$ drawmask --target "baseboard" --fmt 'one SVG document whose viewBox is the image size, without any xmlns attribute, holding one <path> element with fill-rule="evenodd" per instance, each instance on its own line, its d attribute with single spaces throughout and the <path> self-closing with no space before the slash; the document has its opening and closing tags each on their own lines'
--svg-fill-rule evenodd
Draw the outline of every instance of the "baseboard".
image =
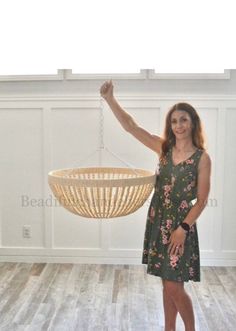
<svg viewBox="0 0 236 331">
<path fill-rule="evenodd" d="M 28 250 L 24 248 L 19 249 L 13 248 L 0 248 L 0 262 L 14 262 L 18 263 L 22 262 L 29 263 L 58 263 L 93 264 L 121 264 L 140 265 L 142 256 L 141 254 L 141 250 L 129 250 L 129 252 L 125 250 L 120 250 L 109 252 L 107 252 L 106 256 L 102 256 L 102 251 L 98 250 L 84 251 L 84 255 L 82 249 L 75 250 L 75 249 L 70 250 L 56 249 L 45 249 L 41 248 Z M 225 257 L 206 257 L 206 252 L 205 256 L 201 258 L 201 266 L 236 266 L 236 258 L 232 258 L 232 255 L 227 258 Z M 113 256 L 110 254 L 113 253 Z"/>
</svg>

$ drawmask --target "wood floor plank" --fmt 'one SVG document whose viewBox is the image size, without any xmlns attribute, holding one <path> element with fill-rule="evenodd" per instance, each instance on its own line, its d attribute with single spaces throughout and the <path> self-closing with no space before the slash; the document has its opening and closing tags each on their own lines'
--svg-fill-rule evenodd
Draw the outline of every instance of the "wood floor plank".
<svg viewBox="0 0 236 331">
<path fill-rule="evenodd" d="M 39 311 L 35 314 L 34 318 L 31 323 L 32 324 L 36 323 L 36 327 L 38 323 L 37 315 L 39 315 L 42 321 L 39 323 L 42 323 L 42 328 L 46 330 L 48 329 L 52 319 L 59 305 L 60 305 L 63 298 L 64 288 L 64 284 L 66 283 L 69 276 L 72 268 L 74 266 L 71 264 L 60 264 L 58 270 L 58 271 L 55 276 L 49 287 L 47 292 L 39 306 Z M 44 322 L 43 323 L 42 317 L 42 313 L 44 318 Z"/>
<path fill-rule="evenodd" d="M 214 268 L 215 273 L 217 274 L 221 282 L 221 284 L 224 288 L 227 294 L 228 299 L 231 301 L 231 305 L 234 307 L 235 307 L 236 301 L 236 268 L 233 268 L 233 271 L 231 268 L 221 267 L 217 267 L 219 268 Z"/>
<path fill-rule="evenodd" d="M 146 301 L 148 313 L 148 318 L 150 330 L 158 330 L 156 329 L 162 330 L 164 327 L 163 305 L 162 292 L 162 287 L 161 280 L 158 278 L 154 276 L 149 275 L 145 276 L 145 283 Z"/>
<path fill-rule="evenodd" d="M 25 290 L 26 285 L 29 279 L 29 271 L 32 264 L 20 263 L 17 267 L 13 276 L 8 283 L 8 284 L 4 290 L 1 295 L 1 302 L 0 307 L 1 319 L 0 324 L 2 328 L 12 323 L 13 318 L 21 306 L 22 305 L 22 301 L 25 296 L 26 291 Z"/>
<path fill-rule="evenodd" d="M 207 324 L 206 317 L 204 313 L 203 307 L 201 305 L 198 299 L 198 297 L 196 293 L 201 283 L 197 283 L 194 285 L 190 283 L 186 284 L 185 287 L 188 294 L 190 295 L 193 305 L 194 312 L 195 318 L 196 331 L 210 331 Z"/>
<path fill-rule="evenodd" d="M 221 285 L 221 283 L 220 279 L 215 271 L 214 267 L 204 267 L 206 266 L 202 267 L 202 271 L 201 272 L 203 276 L 205 282 L 209 285 Z"/>
<path fill-rule="evenodd" d="M 74 265 L 71 271 L 67 281 L 64 285 L 64 294 L 63 299 L 55 312 L 55 314 L 50 323 L 49 330 L 63 330 L 65 327 L 69 330 L 74 330 L 74 325 L 76 317 L 76 313 L 75 308 L 77 300 L 79 294 L 80 286 L 81 285 L 77 286 L 82 282 L 83 276 L 84 265 Z"/>
<path fill-rule="evenodd" d="M 236 283 L 236 267 L 227 267 L 227 271 L 231 274 L 235 281 Z"/>
<path fill-rule="evenodd" d="M 30 273 L 31 276 L 40 276 L 46 266 L 46 263 L 34 263 L 31 268 Z"/>
<path fill-rule="evenodd" d="M 13 277 L 18 264 L 16 263 L 3 263 L 2 267 L 1 265 L 0 280 L 0 295 L 2 299 L 2 294 L 6 288 L 7 288 L 9 283 Z M 1 306 L 2 300 L 0 303 L 0 308 Z"/>
<path fill-rule="evenodd" d="M 21 324 L 29 325 L 32 321 L 36 314 L 39 309 L 41 303 L 46 295 L 51 283 L 54 279 L 59 269 L 59 264 L 47 264 L 43 271 L 40 275 L 40 277 L 34 276 L 30 277 L 35 281 L 35 285 L 33 286 L 29 297 L 27 301 L 23 304 L 21 308 L 16 315 L 13 321 L 16 323 Z"/>
<path fill-rule="evenodd" d="M 86 265 L 85 268 L 81 285 L 79 290 L 79 294 L 77 298 L 76 305 L 75 309 L 77 313 L 77 317 L 75 323 L 75 330 L 89 330 L 89 327 L 95 323 L 94 318 L 94 314 L 95 312 L 93 308 L 93 303 L 95 299 L 95 295 L 94 293 L 95 289 L 95 285 L 99 280 L 99 276 L 95 269 L 99 267 L 95 265 Z"/>
<path fill-rule="evenodd" d="M 202 308 L 208 327 L 209 330 L 228 330 L 226 329 L 225 328 L 225 320 L 224 316 L 218 306 L 217 303 L 210 290 L 210 286 L 208 283 L 208 269 L 206 268 L 202 268 L 202 280 L 200 284 L 198 283 L 193 283 L 193 287 L 195 288 L 195 292 L 198 300 Z"/>
<path fill-rule="evenodd" d="M 8 310 L 8 306 L 10 306 L 12 302 L 16 298 L 18 289 L 28 280 L 29 276 L 29 272 L 31 265 L 29 264 L 22 264 L 24 263 L 17 265 L 11 278 L 10 278 L 1 294 L 0 310 L 2 314 Z"/>
<path fill-rule="evenodd" d="M 210 285 L 210 291 L 216 302 L 219 309 L 224 317 L 225 331 L 235 331 L 236 327 L 236 309 L 234 305 L 233 307 L 230 299 L 225 289 L 222 285 Z"/>
<path fill-rule="evenodd" d="M 129 280 L 130 270 L 126 268 L 124 268 L 120 269 L 120 270 L 115 269 L 115 276 L 119 270 L 118 275 L 120 276 L 114 279 L 114 287 L 112 288 L 118 288 L 116 301 L 112 300 L 112 303 L 116 303 L 118 309 L 116 309 L 115 314 L 116 312 L 115 319 L 114 319 L 116 322 L 114 326 L 119 329 L 126 330 L 124 329 L 128 330 L 130 322 L 130 314 L 129 299 L 130 287 Z"/>
</svg>

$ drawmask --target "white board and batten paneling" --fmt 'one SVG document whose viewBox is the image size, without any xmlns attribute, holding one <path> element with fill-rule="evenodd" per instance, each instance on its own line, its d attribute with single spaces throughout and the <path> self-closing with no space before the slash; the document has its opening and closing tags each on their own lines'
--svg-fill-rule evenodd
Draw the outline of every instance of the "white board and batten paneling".
<svg viewBox="0 0 236 331">
<path fill-rule="evenodd" d="M 105 75 L 82 75 L 74 74 L 69 70 L 59 70 L 58 75 L 45 77 L 0 77 L 0 148 L 1 152 L 0 171 L 1 184 L 0 189 L 0 261 L 27 261 L 140 264 L 141 258 L 144 232 L 147 212 L 151 196 L 141 209 L 125 217 L 107 220 L 85 219 L 68 212 L 60 206 L 53 196 L 47 184 L 47 175 L 50 170 L 83 166 L 125 166 L 125 162 L 134 167 L 156 170 L 158 162 L 156 155 L 123 130 L 108 107 L 104 104 L 103 131 L 101 127 L 99 87 L 106 78 Z M 212 160 L 212 183 L 208 205 L 198 220 L 198 224 L 202 265 L 236 265 L 236 229 L 235 224 L 236 202 L 234 189 L 236 185 L 235 163 L 236 159 L 236 70 L 214 75 L 159 75 L 150 70 L 141 70 L 140 74 L 128 75 L 115 75 L 114 80 L 116 95 L 123 107 L 135 118 L 137 122 L 151 132 L 162 134 L 165 116 L 170 106 L 179 101 L 187 101 L 194 105 L 198 111 L 203 122 L 208 151 Z M 105 151 L 98 153 L 102 135 L 106 147 L 116 154 L 118 158 Z M 24 239 L 22 230 L 25 225 L 30 227 L 32 237 Z"/>
</svg>

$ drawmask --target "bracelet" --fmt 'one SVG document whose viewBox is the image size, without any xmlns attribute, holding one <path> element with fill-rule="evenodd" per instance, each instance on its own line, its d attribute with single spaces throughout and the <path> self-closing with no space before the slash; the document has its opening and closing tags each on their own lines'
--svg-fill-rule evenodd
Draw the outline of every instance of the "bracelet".
<svg viewBox="0 0 236 331">
<path fill-rule="evenodd" d="M 188 234 L 190 230 L 190 227 L 188 223 L 184 222 L 179 225 L 182 227 Z"/>
</svg>

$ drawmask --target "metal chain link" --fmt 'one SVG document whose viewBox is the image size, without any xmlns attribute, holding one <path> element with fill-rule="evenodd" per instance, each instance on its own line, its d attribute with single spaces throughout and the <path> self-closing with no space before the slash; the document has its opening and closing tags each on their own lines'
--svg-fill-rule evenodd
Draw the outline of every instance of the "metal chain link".
<svg viewBox="0 0 236 331">
<path fill-rule="evenodd" d="M 99 116 L 99 148 L 93 152 L 79 163 L 80 166 L 87 160 L 92 156 L 98 152 L 99 154 L 99 165 L 101 168 L 102 164 L 102 158 L 103 160 L 102 153 L 104 151 L 106 151 L 112 155 L 117 159 L 123 163 L 127 166 L 137 175 L 139 175 L 138 174 L 135 169 L 135 167 L 126 161 L 125 161 L 116 154 L 108 149 L 104 144 L 104 101 L 101 96 L 100 98 L 100 102 L 99 111 L 100 111 Z M 76 162 L 77 163 L 77 167 L 78 167 L 78 163 Z M 73 171 L 73 167 L 72 170 L 70 171 Z"/>
<path fill-rule="evenodd" d="M 139 175 L 138 174 L 134 167 L 129 163 L 120 158 L 118 155 L 111 151 L 106 147 L 104 145 L 104 101 L 101 96 L 100 101 L 100 129 L 99 133 L 100 143 L 99 164 L 101 167 L 102 163 L 102 150 L 104 150 L 111 154 L 114 157 L 130 168 L 131 168 L 133 172 L 137 175 Z"/>
<path fill-rule="evenodd" d="M 99 120 L 100 128 L 99 133 L 100 145 L 100 149 L 104 149 L 104 114 L 103 109 L 104 111 L 104 105 L 102 97 L 100 99 L 100 122 Z"/>
</svg>

